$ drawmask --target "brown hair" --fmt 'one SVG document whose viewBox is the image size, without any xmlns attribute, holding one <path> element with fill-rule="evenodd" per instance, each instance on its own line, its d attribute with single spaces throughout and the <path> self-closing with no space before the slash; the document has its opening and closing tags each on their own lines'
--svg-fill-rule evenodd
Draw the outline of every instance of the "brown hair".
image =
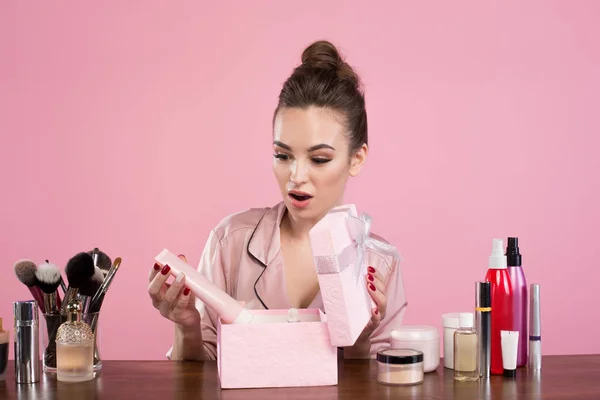
<svg viewBox="0 0 600 400">
<path fill-rule="evenodd" d="M 351 154 L 356 151 L 364 144 L 368 144 L 367 116 L 364 97 L 359 77 L 343 59 L 334 45 L 327 41 L 315 41 L 302 52 L 302 64 L 294 69 L 293 73 L 285 82 L 279 96 L 279 101 L 273 117 L 283 108 L 306 108 L 313 106 L 327 108 L 342 113 L 345 117 L 345 122 L 348 133 L 349 146 Z"/>
</svg>

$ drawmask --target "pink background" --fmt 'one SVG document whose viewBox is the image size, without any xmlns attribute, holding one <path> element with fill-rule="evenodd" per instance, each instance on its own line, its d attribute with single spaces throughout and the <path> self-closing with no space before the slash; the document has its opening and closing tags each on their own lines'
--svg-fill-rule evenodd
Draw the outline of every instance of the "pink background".
<svg viewBox="0 0 600 400">
<path fill-rule="evenodd" d="M 303 2 L 301 6 L 285 2 L 135 2 L 103 3 L 4 2 L 0 7 L 0 171 L 3 190 L 0 206 L 0 316 L 12 325 L 11 302 L 32 297 L 13 275 L 13 263 L 20 258 L 47 259 L 64 267 L 71 255 L 98 246 L 124 263 L 104 302 L 102 326 L 102 356 L 106 359 L 162 359 L 171 343 L 172 325 L 153 309 L 147 293 L 147 275 L 156 254 L 165 247 L 185 254 L 195 266 L 209 231 L 224 215 L 244 209 L 275 204 L 280 198 L 271 170 L 271 115 L 282 83 L 298 62 L 302 49 L 315 39 L 327 38 L 341 47 L 366 83 L 372 157 L 360 177 L 350 182 L 347 199 L 374 216 L 374 230 L 397 245 L 405 259 L 403 270 L 409 305 L 405 323 L 441 326 L 441 313 L 473 309 L 475 280 L 484 279 L 492 238 L 519 235 L 527 280 L 542 284 L 543 354 L 600 353 L 599 320 L 590 318 L 590 307 L 597 302 L 600 212 L 599 101 L 600 86 L 599 3 L 595 1 L 492 2 L 453 2 L 360 6 L 342 2 Z"/>
</svg>

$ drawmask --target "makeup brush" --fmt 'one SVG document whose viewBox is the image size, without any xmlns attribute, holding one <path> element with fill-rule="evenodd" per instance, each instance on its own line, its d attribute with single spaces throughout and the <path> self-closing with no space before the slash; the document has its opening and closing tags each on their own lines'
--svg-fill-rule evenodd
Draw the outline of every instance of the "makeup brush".
<svg viewBox="0 0 600 400">
<path fill-rule="evenodd" d="M 61 277 L 60 269 L 55 265 L 46 262 L 39 265 L 36 270 L 35 275 L 38 281 L 38 287 L 43 291 L 43 297 L 45 313 L 50 314 L 58 313 L 61 305 L 61 300 L 57 290 L 60 285 Z"/>
<path fill-rule="evenodd" d="M 79 296 L 82 303 L 82 309 L 84 313 L 87 313 L 89 309 L 89 305 L 91 300 L 101 286 L 104 280 L 104 275 L 103 271 L 99 267 L 95 267 L 95 271 L 93 275 L 79 287 Z"/>
<path fill-rule="evenodd" d="M 66 294 L 67 288 L 61 273 L 60 281 L 60 285 L 63 292 L 63 295 Z M 46 258 L 45 262 L 48 264 L 49 264 L 49 262 Z"/>
<path fill-rule="evenodd" d="M 56 367 L 56 345 L 55 341 L 57 330 L 61 323 L 60 314 L 61 301 L 58 292 L 58 288 L 62 279 L 60 270 L 56 265 L 48 263 L 47 261 L 38 266 L 35 274 L 38 281 L 38 285 L 42 291 L 45 311 L 44 315 L 48 334 L 48 344 L 44 352 L 44 364 L 51 367 Z"/>
<path fill-rule="evenodd" d="M 87 322 L 91 328 L 93 332 L 96 332 L 96 327 L 98 322 L 98 318 L 97 314 L 93 320 L 89 313 L 99 312 L 105 295 L 114 277 L 120 266 L 121 262 L 121 258 L 117 257 L 114 261 L 106 277 L 102 283 L 100 287 L 96 292 L 90 303 L 88 311 L 88 318 Z M 99 359 L 97 347 L 96 345 L 94 356 L 94 364 Z"/>
<path fill-rule="evenodd" d="M 35 275 L 37 268 L 36 264 L 32 261 L 27 259 L 21 259 L 14 264 L 14 268 L 15 274 L 21 283 L 28 287 L 29 290 L 33 297 L 36 301 L 41 312 L 44 313 L 45 311 L 44 304 L 44 300 L 41 289 L 37 286 L 38 282 Z"/>
<path fill-rule="evenodd" d="M 72 257 L 68 262 L 65 269 L 69 285 L 62 303 L 61 314 L 66 314 L 66 308 L 69 303 L 78 296 L 80 287 L 86 283 L 95 273 L 95 269 L 92 256 L 86 252 L 81 252 Z"/>
<path fill-rule="evenodd" d="M 104 276 L 106 276 L 108 272 L 111 267 L 112 262 L 109 256 L 105 253 L 101 251 L 97 247 L 92 250 L 88 252 L 94 260 L 94 266 L 99 267 L 103 272 Z"/>
<path fill-rule="evenodd" d="M 117 257 L 114 261 L 107 275 L 102 284 L 92 299 L 89 308 L 89 312 L 99 312 L 105 295 L 120 266 L 121 262 L 121 258 Z"/>
</svg>

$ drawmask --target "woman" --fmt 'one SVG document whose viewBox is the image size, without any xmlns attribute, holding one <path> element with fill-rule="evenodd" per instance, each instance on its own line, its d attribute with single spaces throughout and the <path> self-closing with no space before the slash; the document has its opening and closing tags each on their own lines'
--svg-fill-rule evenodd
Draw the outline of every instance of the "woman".
<svg viewBox="0 0 600 400">
<path fill-rule="evenodd" d="M 302 63 L 284 83 L 273 118 L 274 151 L 273 170 L 284 200 L 273 207 L 246 210 L 226 217 L 211 231 L 200 261 L 198 270 L 233 297 L 251 309 L 323 308 L 309 240 L 309 231 L 329 210 L 343 203 L 344 188 L 349 178 L 358 175 L 368 155 L 367 118 L 364 98 L 359 86 L 359 79 L 350 66 L 342 60 L 336 48 L 330 42 L 318 41 L 306 48 L 302 55 Z M 171 285 L 167 283 L 169 267 L 156 264 L 150 273 L 149 293 L 155 308 L 175 325 L 174 343 L 166 356 L 174 360 L 216 359 L 216 315 L 193 297 L 185 286 L 185 276 L 178 276 Z M 372 358 L 379 349 L 387 347 L 391 330 L 401 325 L 406 303 L 399 260 L 367 249 L 366 256 L 370 268 L 365 284 L 377 306 L 372 312 L 372 318 L 353 347 L 344 348 L 345 358 Z"/>
</svg>

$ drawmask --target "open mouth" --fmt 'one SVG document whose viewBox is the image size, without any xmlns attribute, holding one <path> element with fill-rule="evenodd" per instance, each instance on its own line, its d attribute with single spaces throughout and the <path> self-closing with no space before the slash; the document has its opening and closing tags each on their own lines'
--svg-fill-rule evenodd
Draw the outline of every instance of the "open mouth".
<svg viewBox="0 0 600 400">
<path fill-rule="evenodd" d="M 290 197 L 291 197 L 298 201 L 304 201 L 308 200 L 313 197 L 309 195 L 302 195 L 295 193 L 289 193 Z"/>
</svg>

